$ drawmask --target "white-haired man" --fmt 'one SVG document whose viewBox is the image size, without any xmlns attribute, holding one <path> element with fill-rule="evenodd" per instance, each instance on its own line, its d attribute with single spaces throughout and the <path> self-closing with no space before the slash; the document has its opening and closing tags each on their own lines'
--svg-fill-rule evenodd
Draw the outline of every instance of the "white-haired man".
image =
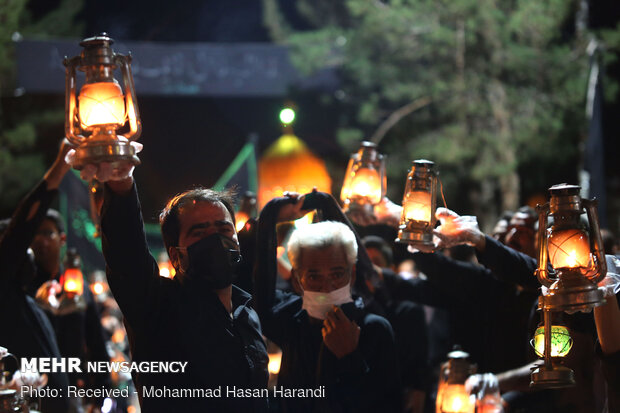
<svg viewBox="0 0 620 413">
<path fill-rule="evenodd" d="M 341 222 L 326 221 L 305 226 L 294 231 L 288 242 L 288 254 L 292 267 L 292 281 L 302 296 L 275 290 L 275 275 L 256 273 L 258 299 L 258 309 L 266 336 L 283 349 L 282 360 L 276 389 L 324 389 L 324 397 L 319 394 L 281 399 L 282 411 L 309 412 L 352 412 L 401 411 L 401 389 L 392 329 L 388 321 L 365 310 L 362 301 L 353 299 L 351 292 L 355 279 L 355 269 L 358 253 L 358 244 L 355 235 L 349 227 Z"/>
</svg>

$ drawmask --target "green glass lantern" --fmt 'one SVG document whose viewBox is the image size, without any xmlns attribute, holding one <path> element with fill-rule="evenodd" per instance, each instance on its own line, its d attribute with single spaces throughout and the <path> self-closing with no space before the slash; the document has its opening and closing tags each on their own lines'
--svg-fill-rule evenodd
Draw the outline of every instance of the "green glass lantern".
<svg viewBox="0 0 620 413">
<path fill-rule="evenodd" d="M 553 325 L 551 328 L 551 357 L 565 357 L 569 352 L 572 347 L 573 342 L 567 327 L 560 325 Z M 545 328 L 541 325 L 536 330 L 533 338 L 530 343 L 539 357 L 544 357 L 544 332 Z"/>
</svg>

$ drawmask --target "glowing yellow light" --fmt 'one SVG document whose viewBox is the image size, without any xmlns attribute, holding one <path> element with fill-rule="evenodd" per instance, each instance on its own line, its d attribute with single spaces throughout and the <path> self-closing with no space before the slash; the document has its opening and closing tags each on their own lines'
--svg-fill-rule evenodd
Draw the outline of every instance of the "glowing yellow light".
<svg viewBox="0 0 620 413">
<path fill-rule="evenodd" d="M 245 224 L 249 219 L 249 215 L 242 211 L 238 211 L 235 215 L 236 223 L 236 228 L 237 232 L 241 231 L 243 228 Z"/>
<path fill-rule="evenodd" d="M 355 199 L 356 198 L 365 198 L 369 203 L 376 204 L 381 201 L 382 193 L 381 179 L 377 170 L 373 168 L 360 168 L 356 173 L 350 183 L 350 188 L 346 192 L 349 198 Z"/>
<path fill-rule="evenodd" d="M 281 364 L 282 352 L 277 352 L 279 353 L 270 353 L 268 354 L 269 358 L 268 369 L 269 373 L 272 374 L 276 375 L 279 373 Z"/>
<path fill-rule="evenodd" d="M 96 83 L 85 84 L 82 88 L 78 97 L 79 106 L 78 107 L 80 121 L 83 128 L 88 128 L 97 125 L 123 125 L 125 122 L 125 105 L 124 96 L 121 87 L 115 82 L 100 82 Z"/>
<path fill-rule="evenodd" d="M 573 342 L 568 330 L 565 326 L 559 325 L 554 325 L 551 329 L 551 357 L 563 357 L 567 355 L 572 347 Z M 531 344 L 539 357 L 544 357 L 544 326 L 539 326 L 535 332 L 534 337 L 531 341 Z"/>
<path fill-rule="evenodd" d="M 284 254 L 285 252 L 285 247 L 281 246 L 278 246 L 276 250 L 277 256 L 277 258 L 281 258 Z"/>
<path fill-rule="evenodd" d="M 102 283 L 100 282 L 96 282 L 93 286 L 92 291 L 93 289 L 94 294 L 98 295 L 103 293 L 104 291 L 104 287 Z"/>
<path fill-rule="evenodd" d="M 585 268 L 590 266 L 590 247 L 588 237 L 584 231 L 577 229 L 569 229 L 567 230 L 552 230 L 548 240 L 548 247 L 549 257 L 551 264 L 554 268 L 576 268 L 581 267 Z"/>
<path fill-rule="evenodd" d="M 466 413 L 473 412 L 473 407 L 468 394 L 463 384 L 451 384 L 445 386 L 441 392 L 441 413 Z"/>
<path fill-rule="evenodd" d="M 122 329 L 118 328 L 120 329 L 116 329 L 112 336 L 111 340 L 115 343 L 120 343 L 124 341 L 125 339 L 125 333 Z"/>
<path fill-rule="evenodd" d="M 81 270 L 77 268 L 69 268 L 65 270 L 65 271 L 61 279 L 62 285 L 65 292 L 80 294 L 84 293 L 83 292 L 83 276 Z"/>
<path fill-rule="evenodd" d="M 163 260 L 158 262 L 159 271 L 159 275 L 162 277 L 167 278 L 172 278 L 176 275 L 176 271 L 170 262 L 170 261 L 167 260 L 163 261 Z"/>
<path fill-rule="evenodd" d="M 408 220 L 431 222 L 431 193 L 423 191 L 413 191 L 408 194 L 407 199 L 404 203 L 403 207 L 405 212 L 405 218 Z"/>
</svg>

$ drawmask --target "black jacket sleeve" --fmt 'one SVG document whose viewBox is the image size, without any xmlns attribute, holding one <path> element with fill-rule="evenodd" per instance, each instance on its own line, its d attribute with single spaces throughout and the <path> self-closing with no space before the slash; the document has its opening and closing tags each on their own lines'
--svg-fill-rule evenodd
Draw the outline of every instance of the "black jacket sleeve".
<svg viewBox="0 0 620 413">
<path fill-rule="evenodd" d="M 0 293 L 7 290 L 8 283 L 14 281 L 20 267 L 26 255 L 26 251 L 33 240 L 37 229 L 45 218 L 47 210 L 54 199 L 58 190 L 47 190 L 47 182 L 43 180 L 21 201 L 13 215 L 9 226 L 1 240 L 0 245 Z M 28 218 L 32 213 L 32 217 Z"/>
<path fill-rule="evenodd" d="M 535 271 L 538 265 L 536 259 L 515 250 L 502 244 L 493 238 L 486 236 L 486 246 L 483 252 L 477 251 L 477 257 L 479 262 L 487 268 L 490 269 L 495 276 L 505 281 L 515 283 L 527 289 L 536 290 L 541 287 L 535 275 Z"/>
<path fill-rule="evenodd" d="M 106 261 L 106 269 L 108 281 L 113 294 L 127 320 L 133 329 L 137 329 L 146 322 L 151 311 L 158 300 L 160 295 L 161 282 L 157 263 L 151 255 L 147 244 L 141 210 L 135 183 L 130 192 L 125 195 L 116 194 L 105 185 L 101 220 L 103 253 Z"/>
</svg>

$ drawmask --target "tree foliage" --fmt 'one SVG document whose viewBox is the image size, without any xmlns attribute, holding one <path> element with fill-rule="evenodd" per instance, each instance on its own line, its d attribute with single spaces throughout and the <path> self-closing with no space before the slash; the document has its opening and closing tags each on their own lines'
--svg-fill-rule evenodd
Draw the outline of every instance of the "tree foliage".
<svg viewBox="0 0 620 413">
<path fill-rule="evenodd" d="M 530 193 L 528 166 L 534 165 L 537 173 L 559 168 L 577 169 L 580 142 L 585 132 L 584 105 L 588 71 L 585 34 L 575 28 L 575 15 L 580 2 L 561 0 L 390 0 L 348 0 L 341 2 L 326 0 L 298 0 L 297 13 L 304 18 L 305 27 L 295 29 L 277 10 L 278 0 L 264 0 L 265 8 L 271 11 L 265 20 L 274 38 L 290 46 L 294 64 L 306 74 L 332 66 L 338 71 L 341 82 L 342 123 L 337 138 L 347 152 L 354 149 L 362 137 L 374 139 L 388 156 L 388 182 L 397 183 L 391 195 L 398 199 L 402 181 L 412 159 L 423 157 L 435 161 L 441 169 L 446 198 L 489 221 L 502 209 L 514 209 L 520 204 L 523 185 Z M 548 186 L 557 182 L 535 179 L 536 184 Z"/>
<path fill-rule="evenodd" d="M 51 125 L 62 125 L 64 118 L 64 107 L 50 107 L 49 103 L 32 96 L 13 96 L 15 87 L 15 77 L 17 69 L 14 46 L 21 36 L 35 36 L 41 38 L 63 36 L 73 36 L 78 37 L 82 35 L 82 26 L 74 21 L 84 4 L 80 1 L 72 0 L 62 0 L 49 5 L 51 10 L 38 17 L 34 17 L 26 0 L 3 0 L 0 9 L 0 90 L 2 94 L 2 104 L 0 108 L 0 211 L 6 214 L 13 210 L 19 200 L 43 175 L 45 168 L 45 157 L 41 150 L 40 133 Z"/>
</svg>

